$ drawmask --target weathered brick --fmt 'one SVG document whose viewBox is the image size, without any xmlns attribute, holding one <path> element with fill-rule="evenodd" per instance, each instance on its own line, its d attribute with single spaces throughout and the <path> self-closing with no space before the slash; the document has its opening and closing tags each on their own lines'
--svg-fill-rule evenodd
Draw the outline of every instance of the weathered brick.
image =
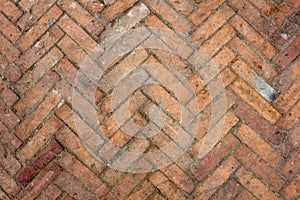
<svg viewBox="0 0 300 200">
<path fill-rule="evenodd" d="M 120 15 L 125 11 L 131 7 L 131 6 L 137 2 L 137 0 L 130 0 L 124 1 L 126 0 L 119 0 L 121 1 L 116 1 L 114 4 L 107 8 L 102 12 L 102 14 L 107 21 L 110 22 L 112 21 Z M 130 17 L 130 12 L 128 14 Z"/>
<path fill-rule="evenodd" d="M 21 32 L 17 29 L 18 28 L 13 25 L 15 24 L 13 24 L 2 14 L 0 14 L 0 28 L 3 34 L 12 41 L 14 42 L 21 36 Z"/>
<path fill-rule="evenodd" d="M 8 149 L 6 145 L 4 145 L 0 144 L 0 151 L 1 165 L 6 169 L 10 176 L 14 176 L 18 171 L 21 167 L 21 166 L 18 160 L 15 158 L 13 153 L 11 151 L 9 147 Z"/>
<path fill-rule="evenodd" d="M 191 3 L 187 0 L 183 0 L 179 1 L 175 0 L 169 0 L 169 1 L 174 7 L 177 11 L 178 12 L 182 14 L 187 16 L 189 14 L 193 11 L 193 7 Z"/>
<path fill-rule="evenodd" d="M 277 124 L 277 126 L 281 129 L 285 130 L 293 128 L 299 121 L 300 117 L 300 111 L 299 113 L 300 107 L 300 102 L 299 100 L 296 104 Z"/>
<path fill-rule="evenodd" d="M 269 0 L 262 1 L 258 0 L 249 0 L 257 7 L 259 7 L 257 8 L 263 12 L 261 13 L 264 13 L 267 17 L 271 15 L 276 9 L 275 5 Z"/>
<path fill-rule="evenodd" d="M 297 127 L 297 128 L 293 130 L 293 132 L 288 135 L 284 143 L 282 143 L 281 148 L 282 152 L 287 155 L 289 154 L 300 145 L 300 135 L 298 134 L 300 130 L 300 126 Z"/>
<path fill-rule="evenodd" d="M 238 193 L 242 188 L 242 187 L 237 181 L 233 179 L 229 179 L 229 181 L 218 191 L 214 194 L 212 198 L 213 200 L 222 199 L 231 199 L 238 194 Z"/>
<path fill-rule="evenodd" d="M 245 187 L 252 192 L 257 199 L 276 199 L 278 200 L 281 199 L 277 196 L 266 186 L 258 179 L 257 178 L 253 178 L 247 183 Z"/>
<path fill-rule="evenodd" d="M 6 16 L 14 22 L 16 22 L 18 18 L 22 15 L 22 11 L 13 3 L 9 0 L 4 0 L 0 5 L 0 10 L 4 13 L 5 13 Z"/>
<path fill-rule="evenodd" d="M 237 199 L 242 200 L 255 200 L 256 199 L 247 189 L 243 189 L 241 193 L 237 196 Z"/>
<path fill-rule="evenodd" d="M 4 80 L 0 79 L 0 96 L 3 102 L 6 106 L 4 106 L 9 108 L 11 107 L 15 104 L 18 99 L 18 97 L 15 93 L 8 85 Z"/>
<path fill-rule="evenodd" d="M 56 185 L 52 184 L 50 184 L 46 190 L 42 192 L 38 199 L 41 200 L 54 200 L 58 198 L 62 193 L 62 192 Z"/>
<path fill-rule="evenodd" d="M 21 189 L 21 187 L 10 177 L 2 167 L 0 167 L 0 180 L 1 188 L 9 194 L 13 196 L 15 196 Z"/>
<path fill-rule="evenodd" d="M 80 2 L 88 9 L 93 13 L 96 13 L 94 14 L 101 12 L 104 8 L 104 4 L 99 1 L 95 0 L 79 0 L 79 2 Z"/>
<path fill-rule="evenodd" d="M 298 1 L 289 0 L 285 1 L 275 13 L 272 17 L 278 25 L 282 25 L 285 19 L 298 9 L 300 5 L 299 1 Z"/>
<path fill-rule="evenodd" d="M 299 198 L 299 192 L 300 194 L 299 188 L 300 180 L 300 176 L 297 176 L 292 182 L 288 184 L 288 185 L 283 191 L 283 196 L 288 200 L 296 199 Z"/>
<path fill-rule="evenodd" d="M 145 199 L 151 195 L 155 190 L 155 189 L 152 184 L 151 185 L 148 181 L 144 181 L 140 187 L 128 197 L 128 200 L 143 199 Z"/>
<path fill-rule="evenodd" d="M 0 47 L 0 52 L 5 55 L 8 60 L 8 61 L 12 62 L 16 60 L 16 58 L 20 55 L 20 51 L 1 34 L 0 35 L 0 41 L 2 45 Z"/>
<path fill-rule="evenodd" d="M 299 168 L 300 164 L 300 151 L 298 148 L 298 150 L 294 152 L 291 154 L 291 158 L 286 162 L 282 169 L 282 174 L 286 177 L 288 177 L 295 174 L 299 171 L 300 167 Z"/>
<path fill-rule="evenodd" d="M 281 96 L 276 102 L 276 106 L 281 110 L 286 113 L 297 101 L 300 97 L 300 80 L 299 80 L 295 82 L 294 83 L 286 92 L 286 93 Z"/>
</svg>

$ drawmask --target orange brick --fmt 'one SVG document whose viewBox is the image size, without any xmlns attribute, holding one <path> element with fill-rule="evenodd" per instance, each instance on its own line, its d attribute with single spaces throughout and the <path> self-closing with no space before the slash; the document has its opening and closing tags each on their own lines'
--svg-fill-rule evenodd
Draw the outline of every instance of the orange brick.
<svg viewBox="0 0 300 200">
<path fill-rule="evenodd" d="M 144 181 L 140 187 L 138 187 L 138 190 L 137 190 L 129 196 L 128 200 L 145 199 L 149 197 L 155 190 L 155 189 L 152 184 L 151 185 L 148 181 Z"/>
<path fill-rule="evenodd" d="M 193 9 L 193 7 L 191 3 L 187 0 L 183 0 L 179 1 L 175 0 L 169 0 L 170 2 L 174 7 L 177 11 L 178 12 L 184 15 L 187 15 L 191 13 Z"/>
<path fill-rule="evenodd" d="M 283 191 L 283 196 L 288 200 L 296 199 L 299 198 L 299 193 L 300 193 L 299 189 L 300 181 L 300 176 L 297 176 L 293 181 L 289 183 L 285 189 Z"/>
<path fill-rule="evenodd" d="M 275 27 L 266 17 L 259 13 L 259 12 L 250 2 L 246 0 L 244 1 L 234 0 L 230 0 L 230 3 L 240 11 L 238 12 L 253 24 L 265 34 L 269 36 L 271 36 L 274 32 L 276 29 Z"/>
<path fill-rule="evenodd" d="M 263 162 L 262 163 L 261 159 L 257 156 L 245 146 L 243 145 L 235 152 L 235 156 L 244 164 L 252 170 L 253 170 L 256 175 L 261 178 L 273 188 L 277 191 L 281 189 L 285 182 L 273 169 Z"/>
<path fill-rule="evenodd" d="M 0 180 L 1 188 L 9 194 L 13 196 L 15 196 L 21 189 L 21 187 L 10 177 L 2 167 L 0 167 Z"/>
<path fill-rule="evenodd" d="M 236 53 L 240 55 L 260 74 L 268 80 L 270 81 L 274 79 L 277 74 L 277 73 L 273 67 L 268 63 L 265 61 L 250 48 L 240 39 L 238 37 L 234 37 L 229 43 L 229 47 L 233 49 Z"/>
<path fill-rule="evenodd" d="M 276 105 L 279 109 L 286 113 L 297 101 L 300 97 L 300 80 L 298 80 L 287 90 L 285 94 L 284 94 L 277 100 Z"/>
<path fill-rule="evenodd" d="M 235 28 L 238 31 L 256 48 L 263 53 L 271 60 L 278 52 L 278 51 L 270 42 L 265 39 L 254 29 L 245 21 L 240 17 L 237 15 L 230 20 L 231 23 Z"/>
<path fill-rule="evenodd" d="M 31 138 L 29 142 L 27 142 L 17 154 L 17 157 L 24 162 L 27 160 L 25 159 L 31 159 L 38 150 L 42 148 L 44 144 L 46 144 L 49 140 L 55 133 L 60 127 L 62 124 L 56 117 L 52 116 L 40 130 Z"/>
<path fill-rule="evenodd" d="M 286 162 L 282 169 L 282 173 L 285 177 L 289 177 L 295 174 L 299 171 L 300 167 L 299 168 L 300 164 L 300 151 L 299 149 L 291 154 L 291 158 Z"/>
<path fill-rule="evenodd" d="M 280 198 L 273 193 L 273 191 L 272 191 L 260 181 L 256 178 L 254 178 L 248 182 L 245 187 L 254 194 L 254 196 L 258 199 L 275 199 L 279 200 Z"/>
<path fill-rule="evenodd" d="M 65 11 L 73 17 L 76 21 L 78 23 L 88 30 L 89 32 L 95 36 L 99 36 L 100 33 L 104 30 L 104 26 L 103 25 L 98 18 L 97 18 L 93 16 L 88 12 L 79 4 L 75 1 L 71 0 L 59 0 L 58 3 L 62 8 Z"/>
<path fill-rule="evenodd" d="M 220 10 L 210 18 L 198 29 L 192 35 L 192 39 L 197 41 L 200 45 L 201 44 L 205 41 L 216 31 L 234 14 L 234 12 L 228 5 L 224 5 Z"/>
<path fill-rule="evenodd" d="M 272 18 L 273 18 L 278 25 L 282 25 L 285 19 L 298 9 L 300 5 L 299 1 L 287 0 L 289 1 L 285 1 L 281 6 L 275 13 Z"/>
<path fill-rule="evenodd" d="M 0 81 L 0 96 L 2 100 L 5 105 L 5 107 L 11 108 L 9 107 L 11 107 L 15 104 L 18 99 L 18 97 L 15 93 L 11 88 L 10 89 L 8 85 L 2 78 Z"/>
<path fill-rule="evenodd" d="M 300 145 L 300 135 L 298 134 L 300 130 L 300 126 L 299 126 L 295 129 L 294 129 L 292 133 L 290 133 L 286 139 L 286 141 L 281 145 L 281 149 L 284 154 L 287 155 L 289 154 Z"/>
<path fill-rule="evenodd" d="M 172 8 L 163 0 L 159 1 L 159 3 L 154 0 L 147 0 L 146 2 L 159 14 L 168 22 L 174 27 L 174 29 L 180 33 L 186 34 L 190 32 L 192 30 L 192 26 L 191 26 L 186 18 L 180 14 L 176 13 L 176 11 Z"/>
<path fill-rule="evenodd" d="M 35 26 L 34 26 L 19 39 L 17 43 L 21 48 L 24 51 L 28 49 L 40 36 L 46 32 L 53 23 L 62 15 L 62 11 L 56 6 L 53 6 L 47 13 L 47 14 L 42 17 L 37 23 Z"/>
<path fill-rule="evenodd" d="M 236 159 L 231 156 L 229 156 L 220 167 L 216 169 L 212 175 L 207 179 L 205 183 L 204 183 L 194 192 L 193 196 L 198 199 L 207 199 L 216 191 L 217 187 L 218 187 L 223 184 L 232 173 L 238 168 L 240 164 L 239 163 Z"/>
<path fill-rule="evenodd" d="M 54 47 L 39 61 L 37 63 L 34 68 L 34 69 L 27 71 L 27 72 L 15 85 L 15 86 L 20 93 L 21 94 L 23 94 L 29 89 L 48 71 L 63 57 L 63 54 L 57 49 L 59 48 Z"/>
<path fill-rule="evenodd" d="M 260 156 L 268 163 L 274 167 L 279 169 L 284 162 L 284 160 L 282 156 L 266 142 L 255 133 L 252 129 L 245 125 L 242 125 L 237 133 L 237 136 L 250 148 L 254 151 Z"/>
<path fill-rule="evenodd" d="M 233 179 L 229 179 L 229 181 L 218 191 L 212 196 L 212 200 L 224 199 L 228 200 L 231 199 L 236 196 L 241 189 L 242 187 L 237 181 Z"/>
<path fill-rule="evenodd" d="M 48 92 L 60 78 L 55 72 L 51 72 L 47 74 L 31 89 L 19 102 L 18 100 L 18 102 L 14 107 L 19 115 L 22 116 L 23 116 L 34 107 L 34 106 L 43 96 L 44 95 L 48 93 Z"/>
<path fill-rule="evenodd" d="M 39 41 L 35 43 L 36 44 L 32 47 L 22 55 L 16 63 L 20 66 L 20 68 L 23 72 L 27 70 L 38 60 L 62 37 L 64 33 L 58 27 L 54 25 L 45 35 L 43 35 Z"/>
<path fill-rule="evenodd" d="M 237 197 L 238 200 L 255 200 L 256 198 L 246 189 L 242 190 L 242 191 Z"/>
<path fill-rule="evenodd" d="M 275 5 L 269 0 L 262 1 L 258 0 L 250 0 L 253 4 L 261 10 L 267 17 L 271 15 L 276 9 Z"/>
<path fill-rule="evenodd" d="M 21 167 L 20 163 L 19 162 L 10 151 L 10 149 L 8 149 L 6 145 L 0 145 L 0 152 L 1 164 L 9 174 L 10 176 L 14 176 L 19 170 Z"/>
<path fill-rule="evenodd" d="M 87 168 L 78 161 L 75 157 L 70 154 L 65 152 L 59 160 L 59 164 L 63 166 L 66 170 L 77 178 L 81 181 L 88 187 L 99 197 L 100 197 L 106 193 L 108 189 L 107 185 L 104 183 L 94 174 Z"/>
<path fill-rule="evenodd" d="M 189 17 L 189 19 L 193 24 L 197 26 L 200 24 L 213 12 L 225 1 L 223 0 L 215 0 L 211 1 L 207 1 L 203 2 L 199 5 L 199 8 L 192 13 Z"/>
<path fill-rule="evenodd" d="M 104 8 L 104 4 L 99 1 L 95 1 L 95 0 L 94 1 L 86 0 L 79 0 L 80 3 L 82 3 L 82 5 L 88 9 L 93 13 L 97 13 L 101 12 Z"/>
<path fill-rule="evenodd" d="M 22 144 L 21 140 L 18 138 L 13 134 L 12 135 L 6 126 L 5 126 L 3 122 L 1 122 L 0 125 L 0 129 L 1 133 L 0 138 L 0 142 L 5 145 L 7 145 L 7 150 L 11 150 L 13 152 Z"/>
<path fill-rule="evenodd" d="M 244 99 L 248 104 L 252 106 L 266 119 L 272 123 L 275 123 L 280 119 L 281 115 L 278 111 L 265 100 L 255 92 L 244 82 L 240 79 L 239 79 L 232 85 L 232 89 Z"/>
<path fill-rule="evenodd" d="M 133 5 L 138 1 L 136 0 L 130 0 L 124 1 L 126 0 L 119 0 L 121 1 L 116 1 L 114 4 L 107 8 L 102 12 L 102 14 L 107 21 L 110 22 L 114 20 L 116 18 Z"/>
<path fill-rule="evenodd" d="M 22 15 L 22 11 L 13 3 L 9 0 L 4 0 L 0 5 L 0 10 L 4 13 L 5 13 L 6 16 L 14 22 L 16 22 L 21 15 Z"/>
<path fill-rule="evenodd" d="M 183 192 L 178 189 L 173 183 L 168 180 L 166 176 L 165 176 L 159 171 L 157 171 L 150 176 L 150 180 L 155 187 L 156 187 L 170 199 L 185 199 Z"/>
<path fill-rule="evenodd" d="M 8 61 L 12 62 L 16 60 L 16 59 L 20 54 L 19 50 L 11 43 L 1 34 L 0 35 L 0 41 L 2 45 L 0 47 L 0 52 L 6 56 L 6 57 L 8 60 Z"/>
<path fill-rule="evenodd" d="M 46 190 L 42 192 L 40 196 L 39 197 L 40 200 L 46 200 L 55 199 L 59 197 L 62 193 L 62 192 L 56 185 L 52 184 L 50 184 Z"/>
<path fill-rule="evenodd" d="M 285 115 L 281 121 L 277 123 L 277 126 L 281 129 L 285 130 L 293 128 L 299 121 L 300 117 L 300 101 L 298 101 L 296 105 Z"/>
<path fill-rule="evenodd" d="M 35 110 L 35 111 L 28 115 L 25 119 L 20 125 L 16 131 L 16 135 L 23 141 L 27 139 L 30 135 L 32 131 L 34 131 L 37 127 L 52 110 L 58 103 L 61 99 L 52 91 L 44 100 Z"/>
</svg>

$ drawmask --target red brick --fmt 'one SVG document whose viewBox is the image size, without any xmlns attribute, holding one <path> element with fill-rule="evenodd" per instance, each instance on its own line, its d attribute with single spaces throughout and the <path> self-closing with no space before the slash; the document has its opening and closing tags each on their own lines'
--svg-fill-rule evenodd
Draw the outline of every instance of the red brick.
<svg viewBox="0 0 300 200">
<path fill-rule="evenodd" d="M 27 70 L 38 60 L 62 37 L 64 33 L 56 26 L 54 26 L 50 28 L 50 29 L 46 34 L 42 36 L 40 40 L 32 47 L 20 57 L 18 61 L 16 62 L 20 68 L 23 72 Z"/>
<path fill-rule="evenodd" d="M 201 44 L 205 41 L 217 30 L 234 14 L 234 12 L 228 5 L 224 5 L 220 10 L 210 18 L 198 29 L 192 35 L 192 39 L 197 41 L 200 45 Z"/>
<path fill-rule="evenodd" d="M 298 150 L 294 152 L 291 154 L 291 158 L 288 160 L 287 161 L 285 165 L 284 165 L 282 169 L 282 174 L 286 177 L 290 177 L 288 176 L 295 175 L 300 169 L 300 151 L 298 148 Z"/>
<path fill-rule="evenodd" d="M 5 57 L 2 55 L 0 55 L 0 74 L 5 77 L 10 81 L 12 82 L 16 82 L 21 76 L 20 72 L 17 70 L 17 66 L 13 64 L 9 64 Z"/>
<path fill-rule="evenodd" d="M 280 168 L 284 162 L 284 160 L 279 153 L 266 142 L 257 134 L 250 128 L 246 125 L 242 125 L 239 129 L 236 135 L 250 148 L 260 156 L 268 163 L 275 168 Z"/>
<path fill-rule="evenodd" d="M 300 96 L 300 80 L 297 80 L 286 92 L 286 93 L 281 96 L 276 102 L 276 106 L 285 113 L 288 112 L 293 105 L 299 100 Z"/>
<path fill-rule="evenodd" d="M 59 186 L 69 194 L 76 199 L 97 199 L 97 196 L 95 195 L 91 192 L 77 179 L 69 173 L 65 171 L 55 180 L 55 184 L 59 185 Z M 65 199 L 70 199 L 70 197 L 69 197 Z"/>
<path fill-rule="evenodd" d="M 250 0 L 257 8 L 258 6 L 258 9 L 262 11 L 267 17 L 271 15 L 276 9 L 275 5 L 269 0 L 262 1 L 258 0 Z"/>
<path fill-rule="evenodd" d="M 282 178 L 270 167 L 266 164 L 256 155 L 245 146 L 243 145 L 235 152 L 235 156 L 244 164 L 252 170 L 253 170 L 256 175 L 261 178 L 273 188 L 277 191 L 281 189 L 285 182 L 283 178 Z"/>
<path fill-rule="evenodd" d="M 22 77 L 15 85 L 15 86 L 20 93 L 23 94 L 29 89 L 45 74 L 63 57 L 63 54 L 57 49 L 59 48 L 54 47 L 39 61 L 37 63 L 33 69 L 26 72 Z"/>
<path fill-rule="evenodd" d="M 6 16 L 14 22 L 16 22 L 18 18 L 22 15 L 22 11 L 15 5 L 9 0 L 4 0 L 0 5 L 0 10 L 4 13 L 5 13 Z"/>
<path fill-rule="evenodd" d="M 237 15 L 230 20 L 231 23 L 235 28 L 238 31 L 256 48 L 264 54 L 271 60 L 278 52 L 278 51 L 270 42 L 263 38 L 263 36 L 261 35 L 245 21 L 239 16 Z"/>
<path fill-rule="evenodd" d="M 240 164 L 239 163 L 236 159 L 231 156 L 229 156 L 221 165 L 220 167 L 216 169 L 212 175 L 206 180 L 206 182 L 201 185 L 192 195 L 198 199 L 207 199 L 212 196 L 212 195 L 220 185 L 222 185 L 233 172 L 238 168 Z"/>
<path fill-rule="evenodd" d="M 164 19 L 174 27 L 174 29 L 180 33 L 185 34 L 189 33 L 192 29 L 192 27 L 189 23 L 187 19 L 183 16 L 179 14 L 172 8 L 163 0 L 161 0 L 158 2 L 157 2 L 154 0 L 149 0 L 145 1 L 160 15 L 163 16 L 163 20 Z"/>
<path fill-rule="evenodd" d="M 91 12 L 96 14 L 97 13 L 101 12 L 104 8 L 104 4 L 99 1 L 95 0 L 79 0 L 80 3 L 82 3 L 82 5 L 91 11 Z"/>
<path fill-rule="evenodd" d="M 0 42 L 2 45 L 0 47 L 0 52 L 6 56 L 6 57 L 8 60 L 8 61 L 12 62 L 16 60 L 16 59 L 20 54 L 19 50 L 11 43 L 1 34 L 0 35 Z"/>
<path fill-rule="evenodd" d="M 141 186 L 139 186 L 137 190 L 131 194 L 128 198 L 128 200 L 145 199 L 149 197 L 155 190 L 155 189 L 152 184 L 151 185 L 148 181 L 144 181 Z"/>
<path fill-rule="evenodd" d="M 98 35 L 104 30 L 104 26 L 103 25 L 98 18 L 97 18 L 93 16 L 89 13 L 79 4 L 75 1 L 71 0 L 59 0 L 58 3 L 62 8 L 65 11 L 73 17 L 76 21 L 78 23 L 88 30 L 90 33 L 96 36 L 100 36 Z"/>
<path fill-rule="evenodd" d="M 63 166 L 66 170 L 77 178 L 84 183 L 87 187 L 99 197 L 103 196 L 108 190 L 108 186 L 104 183 L 94 174 L 87 168 L 78 161 L 75 157 L 70 154 L 65 152 L 59 160 L 59 164 Z"/>
<path fill-rule="evenodd" d="M 299 1 L 288 0 L 286 1 L 285 1 L 275 13 L 272 18 L 273 18 L 278 25 L 282 25 L 285 19 L 298 9 L 300 5 Z"/>
<path fill-rule="evenodd" d="M 283 70 L 284 69 L 292 62 L 296 59 L 300 52 L 299 48 L 298 48 L 300 45 L 300 36 L 297 36 L 293 42 L 282 52 L 281 52 L 277 58 L 275 63 Z"/>
<path fill-rule="evenodd" d="M 13 196 L 15 196 L 21 189 L 21 187 L 8 175 L 2 167 L 0 167 L 0 180 L 1 188 L 9 194 Z"/>
<path fill-rule="evenodd" d="M 226 199 L 227 200 L 231 199 L 238 194 L 238 193 L 242 188 L 242 187 L 237 181 L 233 179 L 229 179 L 229 181 L 218 191 L 213 195 L 212 200 Z"/>
<path fill-rule="evenodd" d="M 242 190 L 242 191 L 237 197 L 238 200 L 255 200 L 256 198 L 246 189 Z"/>
<path fill-rule="evenodd" d="M 52 71 L 44 76 L 24 97 L 19 101 L 18 102 L 14 107 L 16 110 L 18 114 L 18 115 L 23 116 L 34 107 L 34 106 L 43 96 L 44 95 L 48 93 L 48 92 L 60 78 L 56 73 Z"/>
<path fill-rule="evenodd" d="M 16 102 L 18 99 L 18 97 L 11 88 L 9 88 L 8 84 L 2 79 L 0 79 L 0 96 L 2 100 L 5 105 L 5 107 L 9 108 L 13 106 Z"/>
<path fill-rule="evenodd" d="M 12 129 L 17 125 L 20 121 L 19 117 L 13 112 L 12 111 L 12 110 L 6 107 L 6 105 L 2 101 L 0 98 L 0 107 L 5 109 L 1 109 L 0 112 L 0 122 L 1 120 L 3 124 L 7 126 L 7 128 L 11 130 Z"/>
<path fill-rule="evenodd" d="M 112 21 L 119 16 L 125 11 L 129 8 L 138 1 L 136 0 L 119 0 L 121 1 L 116 1 L 114 4 L 107 8 L 102 12 L 102 14 L 107 21 L 110 22 Z"/>
<path fill-rule="evenodd" d="M 27 187 L 18 194 L 17 199 L 34 199 L 41 193 L 44 188 L 45 187 L 46 187 L 61 173 L 62 169 L 62 168 L 58 166 L 55 162 L 52 162 L 39 173 Z"/>
<path fill-rule="evenodd" d="M 0 190 L 0 198 L 3 200 L 9 200 L 10 198 L 2 191 L 4 190 Z"/>
<path fill-rule="evenodd" d="M 284 154 L 287 155 L 289 154 L 300 145 L 300 135 L 298 134 L 300 130 L 300 126 L 297 127 L 297 128 L 293 130 L 293 132 L 288 135 L 285 141 L 281 146 L 281 149 Z"/>
<path fill-rule="evenodd" d="M 266 186 L 258 179 L 257 178 L 253 178 L 247 183 L 245 187 L 252 192 L 257 199 L 275 199 L 279 200 L 280 198 L 274 194 L 272 190 L 271 190 Z"/>
<path fill-rule="evenodd" d="M 9 174 L 10 176 L 14 176 L 19 170 L 21 167 L 20 163 L 19 162 L 14 156 L 15 155 L 11 152 L 10 148 L 7 148 L 7 145 L 4 145 L 0 144 L 0 152 L 1 164 L 6 170 Z"/>
<path fill-rule="evenodd" d="M 189 14 L 193 11 L 193 7 L 192 3 L 191 3 L 187 0 L 180 0 L 182 1 L 174 0 L 169 0 L 169 1 L 174 7 L 176 11 L 182 14 L 187 16 Z"/>
<path fill-rule="evenodd" d="M 239 143 L 239 141 L 231 134 L 229 134 L 212 150 L 209 154 L 195 165 L 193 167 L 191 171 L 193 176 L 200 182 L 203 180 L 215 169 L 222 159 L 226 157 Z"/>
<path fill-rule="evenodd" d="M 54 140 L 44 149 L 38 157 L 34 159 L 31 163 L 26 166 L 24 170 L 23 169 L 17 177 L 17 180 L 24 186 L 26 185 L 49 163 L 63 150 L 63 147 L 61 146 Z"/>
<path fill-rule="evenodd" d="M 200 4 L 198 9 L 193 12 L 189 17 L 189 19 L 193 24 L 197 26 L 199 25 L 209 16 L 225 1 L 223 0 L 213 0 L 211 1 L 205 1 Z"/>
<path fill-rule="evenodd" d="M 0 123 L 0 131 L 1 133 L 0 138 L 0 142 L 5 145 L 7 145 L 7 149 L 12 151 L 13 152 L 22 144 L 21 140 L 15 136 L 16 135 L 10 133 L 7 127 L 1 122 Z"/>
<path fill-rule="evenodd" d="M 299 121 L 300 117 L 300 101 L 298 101 L 296 105 L 283 117 L 281 121 L 277 123 L 277 125 L 280 129 L 285 130 L 293 128 Z"/>
<path fill-rule="evenodd" d="M 58 198 L 62 193 L 62 192 L 56 185 L 52 184 L 50 184 L 46 190 L 42 192 L 40 196 L 39 197 L 40 200 L 54 200 Z"/>
<path fill-rule="evenodd" d="M 17 43 L 21 48 L 24 51 L 28 49 L 40 36 L 44 34 L 55 21 L 59 18 L 62 13 L 62 12 L 57 6 L 53 6 L 47 13 L 47 14 L 42 17 L 37 23 L 35 26 L 34 26 L 19 39 Z"/>
<path fill-rule="evenodd" d="M 0 14 L 0 28 L 3 34 L 9 39 L 14 42 L 21 36 L 21 32 L 2 14 Z"/>
<path fill-rule="evenodd" d="M 299 188 L 300 182 L 300 176 L 297 176 L 293 181 L 289 183 L 285 189 L 284 189 L 282 193 L 285 198 L 285 199 L 290 200 L 299 198 L 299 194 L 300 192 Z"/>
<path fill-rule="evenodd" d="M 22 140 L 25 141 L 30 135 L 33 130 L 35 130 L 38 126 L 44 119 L 60 101 L 60 98 L 52 91 L 36 109 L 30 115 L 26 116 L 25 120 L 22 122 L 16 131 L 16 135 Z"/>
<path fill-rule="evenodd" d="M 50 139 L 61 126 L 62 124 L 56 117 L 52 116 L 51 117 L 41 129 L 24 145 L 20 151 L 18 151 L 17 156 L 23 163 L 24 161 L 25 163 L 26 159 L 31 159 L 37 151 L 43 147 Z"/>
<path fill-rule="evenodd" d="M 149 179 L 152 183 L 156 187 L 158 188 L 160 192 L 164 193 L 169 199 L 185 199 L 183 192 L 178 189 L 171 181 L 167 179 L 167 177 L 163 175 L 160 171 L 157 171 L 151 175 Z"/>
</svg>

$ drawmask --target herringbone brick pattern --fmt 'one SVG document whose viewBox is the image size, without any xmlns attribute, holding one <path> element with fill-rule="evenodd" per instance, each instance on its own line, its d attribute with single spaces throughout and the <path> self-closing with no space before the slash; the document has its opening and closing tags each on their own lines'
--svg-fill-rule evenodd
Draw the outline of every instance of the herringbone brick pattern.
<svg viewBox="0 0 300 200">
<path fill-rule="evenodd" d="M 97 0 L 0 0 L 0 7 L 0 158 L 0 199 L 237 199 L 300 199 L 300 104 L 299 100 L 300 94 L 300 1 L 293 0 Z M 162 152 L 159 157 L 143 160 L 142 164 L 149 167 L 149 172 L 139 173 L 121 172 L 101 162 L 88 150 L 81 140 L 78 123 L 90 134 L 91 145 L 99 146 L 99 142 L 94 136 L 94 130 L 101 129 L 107 138 L 118 147 L 131 152 Z M 112 60 L 113 64 L 96 84 L 81 64 L 99 44 L 106 40 L 110 42 L 120 33 L 134 30 L 139 28 L 156 28 L 133 40 L 128 39 L 126 45 L 132 49 L 117 60 Z M 168 126 L 158 130 L 156 135 L 137 137 L 126 133 L 126 124 L 121 128 L 113 117 L 122 108 L 122 94 L 130 95 L 129 104 L 130 114 L 124 117 L 129 129 L 133 129 L 129 122 L 143 126 L 150 124 L 159 129 L 149 115 L 151 109 L 167 118 Z M 190 147 L 177 159 L 165 167 L 155 170 L 160 161 L 170 159 L 178 149 L 184 148 L 184 141 L 175 139 L 174 132 L 185 133 L 177 123 L 183 114 L 182 106 L 192 119 L 199 119 L 197 131 Z M 113 92 L 119 79 L 132 78 L 137 82 L 149 81 L 149 74 L 142 70 L 136 78 L 132 72 L 142 63 L 149 72 L 154 69 L 158 72 L 157 79 L 162 84 L 151 84 L 133 91 L 129 82 L 119 86 L 117 98 Z M 191 85 L 192 91 L 181 88 L 178 96 L 174 95 L 172 90 L 165 87 L 174 75 L 167 66 L 176 71 Z M 73 107 L 74 98 L 79 101 L 84 109 L 92 107 L 97 111 L 97 121 L 87 111 L 84 115 Z M 213 108 L 224 105 L 225 113 L 213 118 Z M 108 150 L 105 155 L 115 158 L 114 162 L 118 162 L 118 151 Z M 177 146 L 164 151 L 159 149 L 172 142 Z M 170 33 L 169 37 L 159 37 L 162 28 Z M 95 94 L 86 93 L 85 87 L 95 87 Z M 198 155 L 207 143 L 210 148 L 204 154 Z M 213 141 L 203 142 L 208 134 L 213 134 Z M 160 44 L 160 49 L 150 48 L 152 44 Z M 223 89 L 215 86 L 222 79 Z M 115 99 L 121 99 L 117 105 L 110 103 Z M 226 106 L 221 100 L 226 95 Z M 223 129 L 218 130 L 223 118 Z M 214 64 L 217 74 L 211 71 Z M 116 59 L 107 54 L 106 59 Z M 76 84 L 78 75 L 80 84 Z"/>
</svg>

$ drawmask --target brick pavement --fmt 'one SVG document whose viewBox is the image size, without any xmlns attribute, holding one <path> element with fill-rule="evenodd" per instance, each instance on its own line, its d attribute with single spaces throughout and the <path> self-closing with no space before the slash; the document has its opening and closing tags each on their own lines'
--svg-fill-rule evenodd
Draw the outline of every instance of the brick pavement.
<svg viewBox="0 0 300 200">
<path fill-rule="evenodd" d="M 300 108 L 300 56 L 300 1 L 294 0 L 96 0 L 0 0 L 0 106 L 0 199 L 252 199 L 300 199 L 300 132 L 299 128 Z M 101 67 L 105 61 L 110 64 L 104 71 Z M 125 47 L 125 53 L 119 50 Z M 113 52 L 106 45 L 111 45 Z"/>
</svg>

